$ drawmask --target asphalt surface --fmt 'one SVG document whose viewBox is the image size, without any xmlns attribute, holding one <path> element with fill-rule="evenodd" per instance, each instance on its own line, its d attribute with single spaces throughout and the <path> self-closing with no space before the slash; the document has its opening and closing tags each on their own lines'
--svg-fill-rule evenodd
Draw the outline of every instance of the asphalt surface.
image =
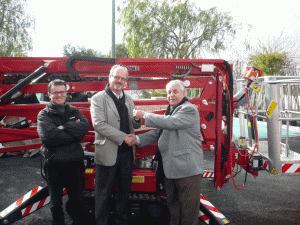
<svg viewBox="0 0 300 225">
<path fill-rule="evenodd" d="M 203 179 L 202 184 L 202 194 L 220 211 L 231 221 L 231 224 L 242 225 L 291 225 L 300 224 L 300 187 L 299 176 L 291 175 L 273 175 L 261 170 L 257 179 L 248 174 L 245 187 L 241 190 L 236 189 L 231 179 L 219 192 L 214 188 L 212 180 L 208 179 Z M 37 186 L 43 186 L 47 185 L 40 175 L 40 156 L 37 155 L 32 158 L 24 158 L 20 155 L 16 156 L 8 156 L 4 158 L 0 158 L 0 212 L 31 190 Z M 51 224 L 51 217 L 49 205 L 21 219 L 13 224 L 30 224 L 34 225 L 43 224 Z M 213 169 L 213 152 L 205 152 L 205 159 L 206 169 Z M 240 187 L 244 184 L 245 174 L 243 171 L 235 177 L 236 186 Z M 71 220 L 66 213 L 66 224 L 72 224 Z M 65 195 L 64 202 L 68 199 Z M 146 223 L 149 218 L 145 218 Z M 204 224 L 202 221 L 198 224 Z"/>
</svg>

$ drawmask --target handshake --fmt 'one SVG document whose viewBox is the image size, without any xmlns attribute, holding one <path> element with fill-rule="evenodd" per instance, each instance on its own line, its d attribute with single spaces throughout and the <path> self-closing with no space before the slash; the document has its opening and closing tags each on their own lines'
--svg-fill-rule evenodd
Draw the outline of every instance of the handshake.
<svg viewBox="0 0 300 225">
<path fill-rule="evenodd" d="M 125 138 L 125 142 L 128 146 L 132 146 L 136 144 L 137 143 L 136 138 L 137 137 L 133 134 L 128 134 L 128 136 L 127 134 Z"/>
<path fill-rule="evenodd" d="M 137 137 L 133 134 L 127 134 L 125 138 L 125 142 L 128 146 L 132 146 L 136 144 L 137 143 L 136 138 Z M 133 115 L 135 119 L 142 119 L 145 113 L 144 111 L 134 109 L 133 111 Z"/>
</svg>

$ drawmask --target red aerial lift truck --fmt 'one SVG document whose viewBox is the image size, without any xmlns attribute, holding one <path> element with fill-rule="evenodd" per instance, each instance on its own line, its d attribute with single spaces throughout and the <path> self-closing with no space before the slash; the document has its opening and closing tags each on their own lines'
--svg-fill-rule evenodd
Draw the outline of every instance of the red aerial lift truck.
<svg viewBox="0 0 300 225">
<path fill-rule="evenodd" d="M 233 98 L 233 87 L 232 66 L 226 61 L 219 59 L 150 59 L 128 58 L 102 58 L 78 56 L 73 56 L 69 58 L 14 57 L 0 57 L 0 121 L 7 116 L 21 116 L 27 118 L 23 121 L 9 126 L 0 123 L 0 143 L 7 143 L 38 138 L 35 123 L 40 110 L 46 107 L 44 103 L 38 104 L 18 105 L 12 104 L 15 98 L 21 94 L 47 93 L 48 82 L 59 77 L 67 82 L 69 92 L 84 92 L 89 91 L 94 92 L 103 90 L 107 84 L 110 68 L 117 63 L 127 67 L 130 75 L 126 90 L 165 89 L 166 84 L 173 79 L 181 79 L 185 84 L 186 88 L 196 88 L 200 90 L 200 96 L 188 99 L 199 109 L 201 131 L 203 140 L 201 148 L 205 151 L 214 151 L 214 172 L 205 172 L 204 177 L 213 177 L 215 189 L 220 190 L 233 176 L 233 168 L 237 164 L 254 176 L 258 176 L 258 171 L 263 169 L 260 158 L 253 159 L 247 148 L 240 149 L 232 144 L 232 125 L 234 102 L 238 98 Z M 132 216 L 139 216 L 143 206 L 160 207 L 162 214 L 167 214 L 164 201 L 166 196 L 157 182 L 156 171 L 156 164 L 152 159 L 155 154 L 155 144 L 136 150 L 137 167 L 133 172 L 133 177 L 130 198 L 130 208 Z M 49 195 L 46 187 L 37 186 L 0 213 L 0 225 L 8 225 L 28 215 L 49 203 Z M 85 188 L 85 193 L 87 197 L 93 198 L 95 181 L 95 169 L 93 164 L 94 138 L 94 133 L 89 110 L 90 102 L 70 103 L 79 108 L 88 119 L 90 123 L 90 130 L 82 141 L 85 145 L 86 163 L 86 169 L 84 174 Z M 210 203 L 202 194 L 199 214 L 199 218 L 208 224 L 233 224 Z M 0 149 L 0 153 L 20 151 L 39 148 L 42 144 L 31 144 Z M 158 105 L 168 105 L 167 100 L 134 100 L 135 106 Z M 153 113 L 164 114 L 164 109 Z M 147 128 L 135 133 L 146 132 Z"/>
</svg>

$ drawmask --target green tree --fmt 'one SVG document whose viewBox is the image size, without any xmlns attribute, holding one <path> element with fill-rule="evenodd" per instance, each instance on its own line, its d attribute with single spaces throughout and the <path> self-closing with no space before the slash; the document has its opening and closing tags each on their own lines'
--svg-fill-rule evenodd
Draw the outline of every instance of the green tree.
<svg viewBox="0 0 300 225">
<path fill-rule="evenodd" d="M 129 54 L 128 50 L 125 46 L 124 44 L 117 44 L 116 47 L 116 57 L 119 58 L 128 58 Z"/>
<path fill-rule="evenodd" d="M 286 35 L 282 32 L 279 36 L 275 36 L 268 39 L 264 41 L 261 41 L 257 44 L 258 48 L 253 55 L 251 53 L 249 57 L 250 61 L 248 64 L 251 66 L 251 63 L 256 63 L 261 62 L 264 74 L 269 75 L 274 75 L 274 74 L 290 76 L 299 76 L 300 72 L 299 51 L 300 41 L 292 35 Z M 256 58 L 260 60 L 251 60 L 252 59 L 256 59 Z M 269 67 L 267 63 L 271 65 Z"/>
<path fill-rule="evenodd" d="M 145 90 L 142 90 L 142 95 L 138 98 L 143 99 L 150 99 L 151 97 L 151 93 L 150 95 L 149 91 Z"/>
<path fill-rule="evenodd" d="M 27 56 L 28 51 L 32 50 L 32 41 L 31 37 L 29 33 L 30 29 L 35 29 L 35 19 L 29 14 L 25 11 L 24 7 L 26 4 L 26 0 L 1 0 L 0 3 L 0 56 Z"/>
<path fill-rule="evenodd" d="M 143 91 L 141 97 L 139 98 L 144 99 L 150 99 L 152 97 L 167 97 L 167 91 L 164 89 L 154 89 L 150 91 L 150 94 L 149 92 L 145 90 Z"/>
<path fill-rule="evenodd" d="M 276 51 L 272 52 L 270 48 L 269 51 L 265 46 L 262 51 L 254 55 L 250 56 L 248 65 L 253 66 L 259 67 L 263 72 L 266 75 L 283 75 L 283 66 L 286 60 L 286 56 L 287 56 L 286 52 L 282 51 L 283 52 L 278 52 Z"/>
<path fill-rule="evenodd" d="M 82 46 L 77 46 L 75 47 L 70 44 L 66 44 L 68 45 L 64 45 L 63 50 L 63 56 L 65 57 L 69 57 L 75 55 L 87 56 L 96 57 L 106 57 L 108 56 L 104 55 L 99 51 L 98 51 L 91 49 L 87 49 L 86 47 Z"/>
<path fill-rule="evenodd" d="M 129 57 L 140 58 L 146 57 L 153 58 L 193 58 L 200 57 L 202 51 L 208 51 L 217 52 L 225 48 L 225 42 L 226 36 L 230 35 L 234 36 L 235 30 L 231 17 L 226 13 L 218 12 L 215 7 L 207 10 L 202 10 L 186 0 L 182 4 L 180 0 L 165 0 L 160 2 L 151 0 L 124 0 L 124 7 L 118 7 L 118 11 L 122 14 L 118 22 L 125 27 L 123 39 L 129 52 Z"/>
<path fill-rule="evenodd" d="M 124 44 L 117 44 L 116 47 L 116 58 L 128 58 L 129 52 L 128 54 L 128 49 L 126 48 Z M 111 57 L 111 50 L 108 55 L 108 57 Z"/>
<path fill-rule="evenodd" d="M 154 90 L 156 89 L 152 90 L 151 95 L 153 97 L 167 97 L 167 91 L 163 89 L 161 90 L 157 89 L 159 90 Z"/>
</svg>

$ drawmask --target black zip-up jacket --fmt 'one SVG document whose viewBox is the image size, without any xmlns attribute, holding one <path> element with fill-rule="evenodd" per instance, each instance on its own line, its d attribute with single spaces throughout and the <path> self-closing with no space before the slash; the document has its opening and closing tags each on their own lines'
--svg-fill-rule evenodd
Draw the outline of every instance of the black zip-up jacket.
<svg viewBox="0 0 300 225">
<path fill-rule="evenodd" d="M 47 105 L 45 109 L 41 110 L 38 116 L 38 124 L 37 131 L 43 144 L 42 148 L 42 152 L 47 160 L 53 162 L 70 162 L 79 161 L 83 160 L 84 155 L 82 147 L 79 142 L 84 138 L 89 129 L 88 120 L 81 113 L 77 108 L 70 105 L 66 104 L 64 113 L 58 110 L 60 106 L 55 105 L 50 102 Z M 63 124 L 64 129 L 59 129 L 58 127 Z M 81 122 L 76 122 L 79 118 Z"/>
</svg>

